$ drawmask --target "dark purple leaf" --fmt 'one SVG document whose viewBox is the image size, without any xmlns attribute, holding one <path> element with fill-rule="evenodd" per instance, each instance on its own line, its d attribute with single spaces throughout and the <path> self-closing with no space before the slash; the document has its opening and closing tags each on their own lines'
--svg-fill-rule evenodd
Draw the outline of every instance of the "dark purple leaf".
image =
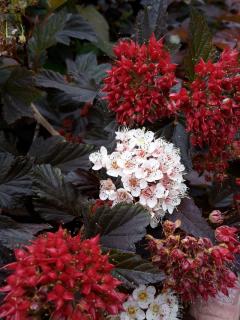
<svg viewBox="0 0 240 320">
<path fill-rule="evenodd" d="M 184 198 L 181 203 L 175 211 L 170 215 L 169 213 L 166 218 L 172 221 L 175 221 L 179 219 L 181 220 L 181 229 L 187 233 L 197 237 L 205 237 L 210 238 L 213 242 L 214 240 L 214 233 L 213 231 L 205 219 L 202 215 L 201 209 L 199 209 L 191 198 Z"/>
</svg>

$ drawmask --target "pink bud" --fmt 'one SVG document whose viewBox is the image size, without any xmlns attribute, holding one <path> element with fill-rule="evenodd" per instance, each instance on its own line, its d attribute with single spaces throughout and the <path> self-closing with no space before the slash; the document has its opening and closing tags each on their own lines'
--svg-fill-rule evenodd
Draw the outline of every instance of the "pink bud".
<svg viewBox="0 0 240 320">
<path fill-rule="evenodd" d="M 209 216 L 209 219 L 211 223 L 215 224 L 219 224 L 223 223 L 224 219 L 222 214 L 221 211 L 217 210 L 215 210 L 211 212 Z"/>
</svg>

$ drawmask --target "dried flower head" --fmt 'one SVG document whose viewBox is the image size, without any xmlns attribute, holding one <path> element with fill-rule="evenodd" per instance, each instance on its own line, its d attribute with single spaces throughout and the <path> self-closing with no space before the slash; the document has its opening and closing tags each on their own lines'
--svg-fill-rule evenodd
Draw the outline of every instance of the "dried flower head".
<svg viewBox="0 0 240 320">
<path fill-rule="evenodd" d="M 216 238 L 220 243 L 214 246 L 208 238 L 197 238 L 176 232 L 179 226 L 178 222 L 174 223 L 166 220 L 163 225 L 163 229 L 165 234 L 165 238 L 159 240 L 149 236 L 149 247 L 152 253 L 152 261 L 162 270 L 166 273 L 167 277 L 163 287 L 171 289 L 180 295 L 183 300 L 190 302 L 194 300 L 198 295 L 205 299 L 216 296 L 220 292 L 226 295 L 228 294 L 228 289 L 235 287 L 237 279 L 236 275 L 231 270 L 232 263 L 236 260 L 234 254 L 240 251 L 235 228 L 223 226 L 216 229 Z"/>
</svg>

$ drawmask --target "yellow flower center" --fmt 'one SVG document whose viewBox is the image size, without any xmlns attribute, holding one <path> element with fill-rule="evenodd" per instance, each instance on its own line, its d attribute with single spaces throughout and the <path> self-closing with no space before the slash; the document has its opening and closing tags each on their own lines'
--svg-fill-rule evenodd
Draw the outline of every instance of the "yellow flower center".
<svg viewBox="0 0 240 320">
<path fill-rule="evenodd" d="M 113 161 L 112 164 L 112 168 L 114 169 L 118 169 L 120 167 L 118 166 L 116 161 Z"/>
<path fill-rule="evenodd" d="M 131 178 L 130 177 L 129 182 L 132 187 L 136 187 L 138 183 L 137 179 L 135 178 Z"/>
<path fill-rule="evenodd" d="M 131 306 L 129 307 L 128 307 L 127 311 L 129 315 L 135 315 L 137 310 L 135 309 L 137 308 Z"/>
<path fill-rule="evenodd" d="M 155 314 L 158 314 L 160 310 L 160 309 L 159 305 L 155 304 L 154 304 L 151 309 L 153 310 L 151 311 Z"/>
<path fill-rule="evenodd" d="M 140 292 L 138 296 L 139 300 L 142 300 L 143 301 L 147 299 L 147 293 L 143 291 L 144 292 Z"/>
</svg>

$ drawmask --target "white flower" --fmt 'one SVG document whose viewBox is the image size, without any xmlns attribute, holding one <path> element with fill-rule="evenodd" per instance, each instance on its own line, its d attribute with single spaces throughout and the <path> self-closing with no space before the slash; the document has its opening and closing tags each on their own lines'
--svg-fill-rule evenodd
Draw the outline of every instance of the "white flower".
<svg viewBox="0 0 240 320">
<path fill-rule="evenodd" d="M 159 162 L 155 159 L 148 159 L 143 162 L 140 167 L 136 169 L 136 173 L 135 174 L 138 179 L 146 179 L 146 181 L 151 182 L 153 182 L 158 180 L 162 178 L 163 176 L 162 172 L 159 169 Z"/>
<path fill-rule="evenodd" d="M 129 144 L 130 148 L 132 148 L 136 146 L 139 147 L 144 148 L 142 149 L 148 148 L 150 142 L 151 143 L 153 141 L 154 137 L 154 133 L 150 131 L 146 131 L 145 133 L 145 129 L 137 129 L 133 130 L 129 130 L 132 131 L 132 135 L 130 139 L 129 140 Z"/>
<path fill-rule="evenodd" d="M 168 211 L 171 215 L 173 213 L 175 206 L 173 201 L 174 200 L 169 197 L 166 197 L 166 199 L 163 199 L 162 202 L 162 207 L 164 211 Z M 180 199 L 176 199 L 176 203 L 175 201 L 176 204 L 180 204 Z"/>
<path fill-rule="evenodd" d="M 117 161 L 120 157 L 120 153 L 118 152 L 114 152 L 110 155 L 109 156 L 109 160 L 106 164 L 107 174 L 110 176 L 114 177 L 118 177 L 120 175 L 122 170 L 118 164 L 118 161 Z"/>
<path fill-rule="evenodd" d="M 137 302 L 135 301 L 130 297 L 127 302 L 126 301 L 123 305 L 123 307 L 125 311 L 120 314 L 120 319 L 123 320 L 141 320 L 145 319 L 145 313 L 144 311 L 140 309 Z"/>
<path fill-rule="evenodd" d="M 92 153 L 89 156 L 89 160 L 95 165 L 91 168 L 94 170 L 99 170 L 104 167 L 106 166 L 106 162 L 108 161 L 108 157 L 107 150 L 106 148 L 102 146 L 100 149 L 100 151 Z"/>
<path fill-rule="evenodd" d="M 101 200 L 105 200 L 109 199 L 110 200 L 114 200 L 116 197 L 116 187 L 111 179 L 106 179 L 108 180 L 100 180 L 100 190 L 99 197 Z"/>
<path fill-rule="evenodd" d="M 115 205 L 118 203 L 124 202 L 131 203 L 133 202 L 133 198 L 131 194 L 127 192 L 124 188 L 120 188 L 118 189 L 117 189 L 115 193 L 115 197 L 112 205 L 114 206 Z"/>
<path fill-rule="evenodd" d="M 122 180 L 123 186 L 124 188 L 132 194 L 132 196 L 137 197 L 139 197 L 140 194 L 142 189 L 146 188 L 148 186 L 147 182 L 143 179 L 138 179 L 133 175 L 124 175 L 121 180 Z"/>
<path fill-rule="evenodd" d="M 150 222 L 150 226 L 153 228 L 156 228 L 161 220 L 164 216 L 165 215 L 165 211 L 163 211 L 162 206 L 158 207 L 158 203 L 157 206 L 153 208 L 155 209 L 148 208 L 149 211 L 151 216 Z M 158 202 L 159 204 L 159 199 Z"/>
<path fill-rule="evenodd" d="M 136 171 L 137 164 L 135 160 L 135 159 L 132 158 L 132 152 L 128 151 L 124 151 L 117 160 L 118 167 L 119 166 L 122 170 L 122 175 L 131 174 Z"/>
<path fill-rule="evenodd" d="M 115 132 L 116 138 L 116 140 L 123 142 L 125 142 L 129 141 L 130 138 L 133 137 L 134 133 L 135 130 L 129 130 L 128 128 L 124 128 L 124 129 Z"/>
<path fill-rule="evenodd" d="M 158 319 L 167 320 L 178 320 L 178 316 L 180 308 L 179 305 L 177 297 L 170 291 L 167 291 L 167 292 L 159 294 L 155 299 L 151 305 L 149 307 L 146 313 L 146 319 L 149 320 L 160 320 Z"/>
<path fill-rule="evenodd" d="M 171 314 L 171 310 L 169 306 L 166 304 L 161 304 L 161 303 L 157 297 L 150 305 L 146 313 L 146 319 L 149 320 L 169 320 L 169 315 Z"/>
<path fill-rule="evenodd" d="M 144 285 L 142 285 L 140 286 L 134 290 L 132 295 L 134 299 L 142 309 L 144 309 L 148 308 L 149 304 L 154 300 L 154 296 L 156 292 L 156 290 L 153 286 L 149 286 L 147 287 Z"/>
<path fill-rule="evenodd" d="M 139 202 L 141 204 L 144 206 L 149 206 L 147 207 L 153 208 L 157 205 L 158 201 L 158 198 L 162 197 L 165 191 L 164 187 L 159 183 L 158 184 L 150 186 L 142 190 L 140 195 Z"/>
</svg>

